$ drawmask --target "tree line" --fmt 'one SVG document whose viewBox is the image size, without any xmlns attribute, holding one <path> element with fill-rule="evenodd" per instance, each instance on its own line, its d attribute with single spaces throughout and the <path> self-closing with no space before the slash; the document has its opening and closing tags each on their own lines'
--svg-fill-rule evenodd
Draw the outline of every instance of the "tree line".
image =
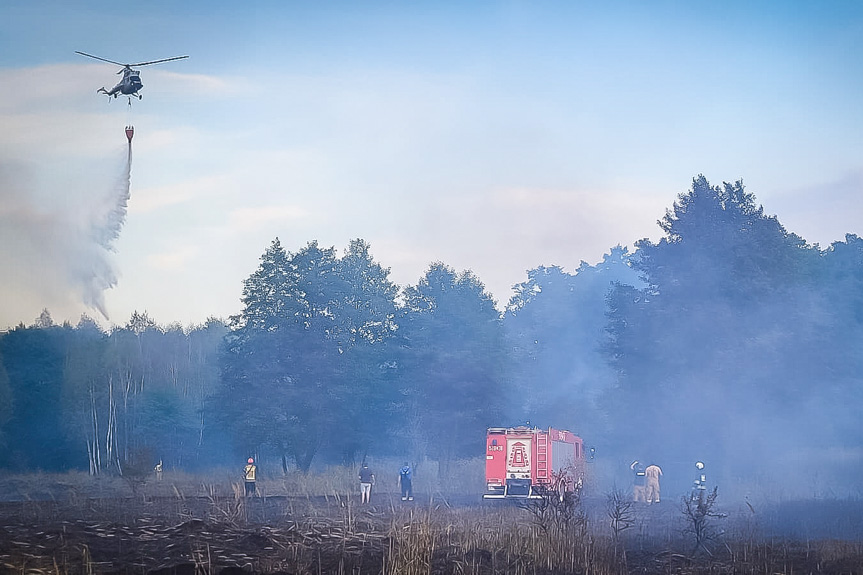
<svg viewBox="0 0 863 575">
<path fill-rule="evenodd" d="M 714 186 L 699 175 L 659 221 L 662 239 L 637 241 L 634 252 L 614 246 L 596 266 L 584 262 L 571 274 L 556 266 L 530 269 L 501 313 L 477 275 L 434 262 L 414 286 L 397 287 L 363 240 L 356 239 L 340 254 L 313 241 L 291 253 L 276 238 L 262 255 L 257 270 L 245 280 L 239 314 L 225 320 L 211 319 L 199 326 L 159 325 L 144 313 L 106 332 L 85 316 L 77 325 L 54 325 L 47 311 L 30 326 L 20 325 L 0 337 L 0 466 L 18 469 L 119 471 L 138 460 L 164 459 L 165 465 L 193 469 L 228 463 L 254 453 L 280 460 L 283 468 L 309 469 L 316 461 L 355 462 L 370 454 L 435 459 L 444 474 L 457 458 L 482 455 L 484 427 L 524 423 L 570 428 L 617 457 L 652 457 L 670 464 L 702 458 L 715 463 L 730 477 L 753 477 L 813 461 L 845 461 L 836 474 L 860 472 L 863 431 L 857 413 L 863 394 L 863 242 L 853 233 L 825 248 L 807 243 L 764 212 L 740 181 Z"/>
</svg>

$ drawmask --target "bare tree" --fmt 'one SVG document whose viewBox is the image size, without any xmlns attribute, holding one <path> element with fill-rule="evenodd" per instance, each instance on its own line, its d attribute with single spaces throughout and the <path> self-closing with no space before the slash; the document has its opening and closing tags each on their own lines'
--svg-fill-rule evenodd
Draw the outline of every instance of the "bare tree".
<svg viewBox="0 0 863 575">
<path fill-rule="evenodd" d="M 684 532 L 692 534 L 695 540 L 693 555 L 701 549 L 705 551 L 708 555 L 712 555 L 706 543 L 717 538 L 721 533 L 715 525 L 715 520 L 726 517 L 726 514 L 719 512 L 714 509 L 719 489 L 715 486 L 712 492 L 699 491 L 691 496 L 681 498 L 681 510 L 687 523 Z"/>
<path fill-rule="evenodd" d="M 636 521 L 635 512 L 633 507 L 634 503 L 628 494 L 615 486 L 606 496 L 606 513 L 609 518 L 612 531 L 615 551 L 615 556 L 618 549 L 620 534 L 634 525 Z"/>
<path fill-rule="evenodd" d="M 562 492 L 550 489 L 542 492 L 541 498 L 527 500 L 520 503 L 520 507 L 530 512 L 534 524 L 542 530 L 546 535 L 567 533 L 574 528 L 582 528 L 586 526 L 587 518 L 581 502 L 581 490 Z"/>
</svg>

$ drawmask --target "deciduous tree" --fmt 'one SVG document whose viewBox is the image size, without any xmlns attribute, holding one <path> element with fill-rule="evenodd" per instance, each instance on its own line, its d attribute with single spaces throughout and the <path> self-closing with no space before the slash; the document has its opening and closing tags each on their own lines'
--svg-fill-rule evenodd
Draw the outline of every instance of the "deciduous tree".
<svg viewBox="0 0 863 575">
<path fill-rule="evenodd" d="M 506 376 L 508 366 L 502 322 L 491 296 L 477 277 L 470 271 L 459 273 L 442 263 L 433 263 L 416 286 L 407 287 L 404 293 L 405 302 L 400 327 L 404 349 L 403 391 L 408 427 L 402 432 L 413 439 L 412 448 L 418 456 L 427 453 L 440 462 L 440 471 L 445 477 L 452 458 L 479 454 L 476 438 L 483 435 L 486 427 L 500 424 L 504 403 L 509 397 L 509 381 Z"/>
<path fill-rule="evenodd" d="M 348 431 L 348 426 L 369 417 L 371 394 L 377 380 L 374 374 L 381 359 L 368 353 L 369 346 L 382 344 L 394 330 L 394 287 L 386 277 L 388 272 L 372 261 L 367 244 L 359 240 L 352 243 L 342 260 L 337 259 L 334 248 L 322 248 L 312 241 L 297 253 L 287 253 L 277 238 L 263 255 L 258 270 L 246 280 L 242 300 L 244 308 L 232 321 L 222 362 L 224 388 L 220 399 L 232 402 L 226 411 L 241 442 L 248 450 L 264 443 L 292 457 L 300 469 L 308 470 L 316 453 L 327 440 Z M 342 434 L 343 447 L 348 457 L 356 448 L 356 443 Z"/>
</svg>

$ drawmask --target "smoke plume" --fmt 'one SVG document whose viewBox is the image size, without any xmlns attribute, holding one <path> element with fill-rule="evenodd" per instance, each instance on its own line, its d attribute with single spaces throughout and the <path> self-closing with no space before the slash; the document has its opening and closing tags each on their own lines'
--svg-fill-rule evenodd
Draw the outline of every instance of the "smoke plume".
<svg viewBox="0 0 863 575">
<path fill-rule="evenodd" d="M 0 328 L 33 320 L 43 308 L 49 308 L 55 317 L 74 318 L 89 308 L 109 320 L 104 298 L 105 291 L 117 284 L 118 274 L 110 258 L 125 221 L 130 193 L 132 151 L 130 144 L 115 161 L 113 169 L 105 165 L 87 164 L 67 167 L 45 160 L 43 166 L 39 159 L 0 163 L 0 246 L 0 269 L 4 278 L 0 285 L 0 296 L 6 304 L 0 312 Z"/>
</svg>

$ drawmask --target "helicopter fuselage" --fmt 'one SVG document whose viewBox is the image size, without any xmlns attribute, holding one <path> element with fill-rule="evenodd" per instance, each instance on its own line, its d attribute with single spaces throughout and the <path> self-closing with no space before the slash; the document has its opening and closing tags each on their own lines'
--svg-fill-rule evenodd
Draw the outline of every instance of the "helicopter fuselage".
<svg viewBox="0 0 863 575">
<path fill-rule="evenodd" d="M 134 96 L 141 96 L 136 93 L 144 87 L 140 79 L 140 71 L 128 69 L 123 71 L 125 77 L 109 91 L 102 87 L 97 91 L 117 98 L 119 94 Z"/>
</svg>

